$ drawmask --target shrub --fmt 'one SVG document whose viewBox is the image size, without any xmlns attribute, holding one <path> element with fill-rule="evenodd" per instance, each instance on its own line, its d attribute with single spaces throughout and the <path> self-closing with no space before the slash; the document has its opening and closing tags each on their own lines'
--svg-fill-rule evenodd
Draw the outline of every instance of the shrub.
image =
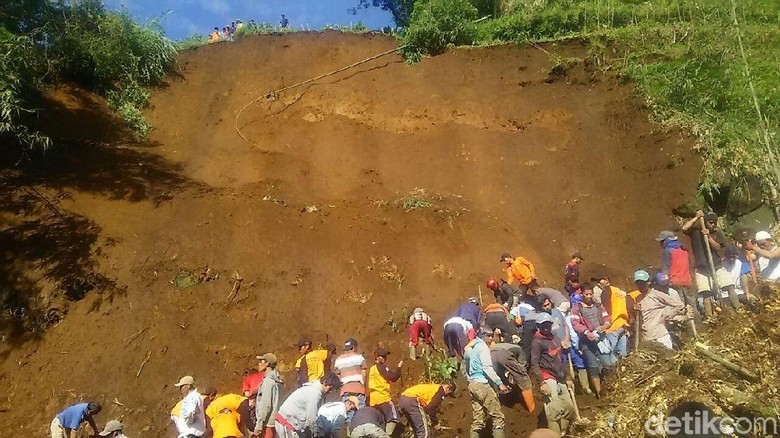
<svg viewBox="0 0 780 438">
<path fill-rule="evenodd" d="M 402 42 L 401 55 L 410 63 L 419 62 L 423 56 L 431 56 L 441 54 L 451 45 L 464 45 L 473 43 L 477 35 L 474 22 L 477 17 L 477 9 L 467 0 L 423 0 L 415 6 L 408 28 L 405 32 Z"/>
</svg>

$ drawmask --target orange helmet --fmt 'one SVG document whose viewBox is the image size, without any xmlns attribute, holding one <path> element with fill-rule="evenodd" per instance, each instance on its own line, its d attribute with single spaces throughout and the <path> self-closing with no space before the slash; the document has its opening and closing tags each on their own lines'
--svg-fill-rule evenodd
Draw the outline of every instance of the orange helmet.
<svg viewBox="0 0 780 438">
<path fill-rule="evenodd" d="M 487 288 L 494 291 L 498 289 L 499 285 L 496 279 L 492 278 L 488 279 L 488 280 L 486 284 Z"/>
</svg>

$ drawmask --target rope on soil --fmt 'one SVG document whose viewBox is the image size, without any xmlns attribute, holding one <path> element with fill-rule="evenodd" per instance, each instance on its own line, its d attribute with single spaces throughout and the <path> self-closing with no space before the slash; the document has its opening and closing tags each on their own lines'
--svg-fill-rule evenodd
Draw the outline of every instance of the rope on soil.
<svg viewBox="0 0 780 438">
<path fill-rule="evenodd" d="M 379 58 L 396 52 L 407 46 L 405 44 L 398 47 L 378 54 L 330 72 L 306 80 L 268 93 L 252 100 L 241 108 L 235 118 L 235 130 L 242 139 L 256 147 L 260 147 L 260 145 L 250 140 L 244 135 L 239 127 L 239 119 L 243 112 L 249 107 L 264 98 L 271 100 L 275 100 L 277 95 L 281 93 L 319 80 L 342 72 Z"/>
</svg>

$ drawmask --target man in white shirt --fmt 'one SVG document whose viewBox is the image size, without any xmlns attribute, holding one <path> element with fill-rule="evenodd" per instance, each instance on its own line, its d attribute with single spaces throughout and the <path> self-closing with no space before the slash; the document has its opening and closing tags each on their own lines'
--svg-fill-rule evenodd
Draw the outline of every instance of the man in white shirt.
<svg viewBox="0 0 780 438">
<path fill-rule="evenodd" d="M 775 281 L 780 279 L 780 249 L 769 232 L 761 231 L 755 235 L 755 244 L 748 242 L 746 245 L 747 249 L 754 251 L 759 256 L 758 261 L 759 275 L 763 279 Z"/>
<path fill-rule="evenodd" d="M 203 436 L 206 430 L 206 423 L 202 398 L 195 387 L 195 383 L 193 377 L 189 376 L 183 376 L 175 386 L 179 388 L 183 397 L 181 409 L 176 424 L 178 431 L 178 438 L 191 438 Z"/>
<path fill-rule="evenodd" d="M 346 421 L 346 417 L 348 412 L 356 410 L 360 401 L 354 396 L 349 396 L 345 402 L 331 402 L 323 404 L 318 410 L 316 424 L 316 428 L 314 434 L 315 437 L 339 437 Z"/>
<path fill-rule="evenodd" d="M 472 323 L 460 317 L 455 316 L 447 320 L 444 325 L 443 335 L 445 344 L 447 348 L 449 357 L 458 357 L 459 361 L 463 356 L 466 344 L 474 337 L 474 328 Z"/>
</svg>

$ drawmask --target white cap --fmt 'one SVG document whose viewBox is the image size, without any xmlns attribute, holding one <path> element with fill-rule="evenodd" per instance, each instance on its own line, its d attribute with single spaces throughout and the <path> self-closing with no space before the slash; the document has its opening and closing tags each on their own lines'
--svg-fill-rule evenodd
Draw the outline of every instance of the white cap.
<svg viewBox="0 0 780 438">
<path fill-rule="evenodd" d="M 113 432 L 123 430 L 123 426 L 122 423 L 117 420 L 110 420 L 106 425 L 102 432 L 99 433 L 99 436 L 107 436 Z"/>
<path fill-rule="evenodd" d="M 766 231 L 760 231 L 756 233 L 755 238 L 756 241 L 770 240 L 772 237 L 770 233 Z"/>
<path fill-rule="evenodd" d="M 181 387 L 185 385 L 194 385 L 194 380 L 192 376 L 185 376 L 180 379 L 178 383 L 173 386 L 180 387 Z"/>
</svg>

